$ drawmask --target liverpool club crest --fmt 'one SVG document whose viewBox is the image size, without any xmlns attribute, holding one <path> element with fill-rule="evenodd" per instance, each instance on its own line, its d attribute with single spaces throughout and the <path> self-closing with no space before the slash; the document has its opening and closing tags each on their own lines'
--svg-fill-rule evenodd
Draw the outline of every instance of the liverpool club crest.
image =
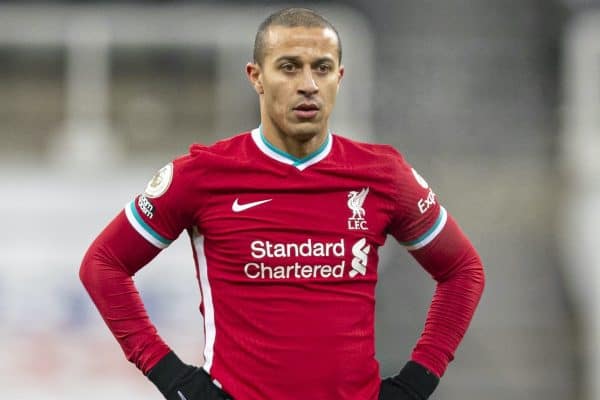
<svg viewBox="0 0 600 400">
<path fill-rule="evenodd" d="M 352 213 L 351 217 L 348 218 L 348 229 L 353 230 L 366 230 L 368 229 L 365 217 L 366 212 L 363 206 L 364 203 L 369 191 L 369 188 L 363 188 L 360 192 L 356 191 L 350 191 L 348 194 L 348 199 L 347 204 Z"/>
</svg>

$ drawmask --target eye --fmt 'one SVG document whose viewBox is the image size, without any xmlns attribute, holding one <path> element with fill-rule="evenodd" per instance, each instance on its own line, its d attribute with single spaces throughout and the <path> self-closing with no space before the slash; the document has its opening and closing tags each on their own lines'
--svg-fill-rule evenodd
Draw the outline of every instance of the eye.
<svg viewBox="0 0 600 400">
<path fill-rule="evenodd" d="M 285 72 L 293 72 L 296 70 L 296 66 L 294 64 L 290 63 L 285 63 L 280 66 L 280 69 L 284 71 Z"/>
<path fill-rule="evenodd" d="M 319 64 L 317 67 L 317 71 L 324 74 L 329 73 L 332 69 L 331 65 L 327 64 Z"/>
</svg>

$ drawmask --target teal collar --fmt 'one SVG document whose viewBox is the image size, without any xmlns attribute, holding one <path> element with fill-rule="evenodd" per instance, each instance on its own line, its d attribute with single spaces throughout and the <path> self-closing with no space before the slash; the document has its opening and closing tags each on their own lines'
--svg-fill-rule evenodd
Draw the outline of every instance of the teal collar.
<svg viewBox="0 0 600 400">
<path fill-rule="evenodd" d="M 258 148 L 265 154 L 271 158 L 283 163 L 294 166 L 300 170 L 303 170 L 309 166 L 319 162 L 327 156 L 331 150 L 333 137 L 331 133 L 329 132 L 323 144 L 312 153 L 302 158 L 296 157 L 276 147 L 265 138 L 262 132 L 262 126 L 260 126 L 251 132 L 252 137 Z"/>
</svg>

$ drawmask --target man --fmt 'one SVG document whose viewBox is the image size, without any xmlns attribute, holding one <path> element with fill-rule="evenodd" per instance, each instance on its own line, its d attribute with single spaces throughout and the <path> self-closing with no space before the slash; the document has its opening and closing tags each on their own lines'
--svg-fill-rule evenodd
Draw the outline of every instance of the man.
<svg viewBox="0 0 600 400">
<path fill-rule="evenodd" d="M 139 196 L 114 219 L 92 244 L 81 265 L 80 278 L 129 359 L 137 365 L 169 400 L 235 399 L 240 400 L 290 399 L 333 400 L 423 400 L 431 395 L 464 334 L 483 290 L 484 278 L 480 257 L 422 177 L 390 146 L 358 143 L 329 132 L 328 122 L 343 74 L 341 41 L 333 25 L 311 10 L 291 8 L 273 14 L 260 25 L 255 41 L 254 61 L 246 66 L 246 73 L 260 100 L 261 125 L 256 129 L 207 146 L 193 145 L 189 153 L 162 168 Z M 391 233 L 438 282 L 422 335 L 409 360 L 397 376 L 381 380 L 375 355 L 374 332 L 375 284 L 377 280 L 377 251 Z M 184 364 L 159 337 L 130 278 L 184 230 L 190 234 L 201 292 L 205 331 L 204 365 L 200 368 Z"/>
</svg>

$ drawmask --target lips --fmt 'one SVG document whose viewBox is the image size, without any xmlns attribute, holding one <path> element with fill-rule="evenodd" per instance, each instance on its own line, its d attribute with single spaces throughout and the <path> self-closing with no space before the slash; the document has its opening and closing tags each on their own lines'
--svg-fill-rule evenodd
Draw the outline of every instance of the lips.
<svg viewBox="0 0 600 400">
<path fill-rule="evenodd" d="M 311 119 L 315 117 L 319 111 L 319 106 L 315 103 L 302 103 L 293 108 L 294 114 L 300 119 Z"/>
<path fill-rule="evenodd" d="M 313 103 L 303 103 L 299 105 L 295 107 L 294 106 L 294 110 L 307 111 L 311 111 L 315 110 L 318 111 L 319 109 L 318 105 Z"/>
</svg>

